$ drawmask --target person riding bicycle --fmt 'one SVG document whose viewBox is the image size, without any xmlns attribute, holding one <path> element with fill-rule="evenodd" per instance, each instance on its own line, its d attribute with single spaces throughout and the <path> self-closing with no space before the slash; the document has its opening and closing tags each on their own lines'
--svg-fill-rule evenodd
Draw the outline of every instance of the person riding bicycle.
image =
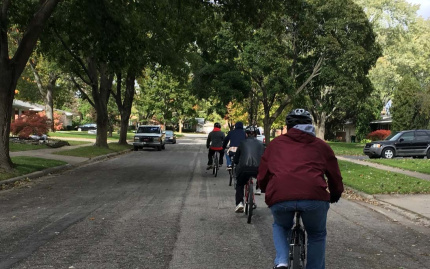
<svg viewBox="0 0 430 269">
<path fill-rule="evenodd" d="M 256 177 L 257 175 L 261 157 L 265 149 L 263 143 L 256 139 L 257 133 L 256 127 L 252 126 L 248 126 L 245 130 L 246 134 L 246 139 L 241 141 L 235 153 L 234 162 L 236 166 L 236 180 L 237 178 L 235 201 L 236 199 L 236 205 L 235 212 L 240 213 L 244 211 L 243 199 L 244 195 L 244 187 L 250 178 L 251 177 Z"/>
<path fill-rule="evenodd" d="M 219 167 L 221 167 L 223 163 L 223 158 L 224 152 L 223 145 L 223 141 L 225 137 L 224 133 L 221 130 L 221 126 L 218 122 L 214 124 L 214 129 L 209 134 L 207 139 L 206 146 L 209 150 L 208 157 L 208 163 L 207 170 L 208 170 L 212 169 L 213 157 L 216 151 L 220 152 L 219 163 Z"/>
<path fill-rule="evenodd" d="M 235 154 L 237 148 L 242 140 L 246 139 L 246 135 L 244 130 L 243 127 L 243 123 L 239 121 L 235 124 L 234 129 L 235 130 L 230 131 L 226 137 L 224 139 L 223 143 L 223 147 L 225 150 L 229 142 L 229 148 L 225 155 L 226 156 L 227 170 L 233 169 L 232 168 L 231 163 L 232 165 L 231 159 Z"/>
<path fill-rule="evenodd" d="M 262 157 L 257 178 L 260 187 L 265 194 L 265 201 L 272 213 L 274 219 L 273 228 L 273 238 L 276 251 L 275 268 L 287 268 L 290 239 L 294 216 L 296 211 L 301 211 L 302 220 L 308 235 L 308 241 L 307 268 L 321 269 L 325 267 L 326 227 L 327 214 L 330 203 L 334 203 L 339 200 L 344 189 L 337 159 L 333 151 L 327 143 L 315 136 L 315 131 L 310 113 L 304 109 L 294 109 L 286 116 L 287 133 L 278 137 L 271 141 Z"/>
</svg>

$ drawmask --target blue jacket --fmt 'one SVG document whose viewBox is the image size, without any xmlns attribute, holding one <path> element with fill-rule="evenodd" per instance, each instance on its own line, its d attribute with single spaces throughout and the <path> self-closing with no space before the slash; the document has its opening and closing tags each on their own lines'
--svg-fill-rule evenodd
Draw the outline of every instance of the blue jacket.
<svg viewBox="0 0 430 269">
<path fill-rule="evenodd" d="M 243 124 L 242 122 L 238 122 L 235 124 L 235 128 L 234 130 L 229 132 L 227 136 L 225 138 L 223 142 L 223 148 L 226 148 L 228 143 L 230 142 L 230 147 L 237 147 L 239 146 L 241 141 L 246 139 L 246 135 L 244 130 L 243 128 Z"/>
</svg>

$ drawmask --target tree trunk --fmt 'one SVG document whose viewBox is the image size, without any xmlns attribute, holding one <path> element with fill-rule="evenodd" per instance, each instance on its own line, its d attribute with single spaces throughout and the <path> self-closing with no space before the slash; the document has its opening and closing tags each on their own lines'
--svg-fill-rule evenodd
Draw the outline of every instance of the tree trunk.
<svg viewBox="0 0 430 269">
<path fill-rule="evenodd" d="M 5 68 L 5 63 L 1 63 L 0 70 L 0 132 L 1 132 L 0 139 L 0 171 L 10 172 L 13 171 L 13 164 L 10 158 L 9 149 L 9 141 L 10 127 L 12 116 L 12 105 L 14 97 L 14 92 L 16 85 L 17 80 L 13 78 L 13 73 L 9 68 Z"/>
<path fill-rule="evenodd" d="M 325 125 L 327 118 L 327 113 L 325 112 L 321 112 L 321 114 L 317 115 L 315 121 L 315 126 L 316 136 L 321 139 L 324 140 L 325 132 Z"/>
<path fill-rule="evenodd" d="M 268 146 L 270 142 L 270 133 L 271 127 L 273 123 L 273 122 L 268 114 L 269 113 L 265 113 L 265 118 L 263 119 L 264 131 L 265 141 L 265 145 Z"/>
<path fill-rule="evenodd" d="M 55 120 L 54 113 L 53 96 L 56 82 L 58 78 L 58 76 L 52 72 L 49 75 L 49 82 L 46 89 L 46 95 L 44 96 L 45 104 L 45 109 L 47 118 L 51 121 L 50 127 L 51 131 L 55 132 L 55 128 L 54 121 Z"/>
<path fill-rule="evenodd" d="M 119 144 L 123 145 L 127 145 L 127 135 L 132 106 L 133 101 L 135 93 L 135 82 L 136 76 L 134 70 L 129 69 L 127 73 L 126 82 L 126 87 L 124 97 L 124 102 L 121 101 L 121 96 L 122 88 L 121 90 L 122 80 L 121 72 L 117 74 L 117 91 L 113 95 L 121 115 L 121 122 Z"/>
<path fill-rule="evenodd" d="M 111 92 L 113 81 L 113 76 L 108 73 L 106 63 L 102 63 L 98 64 L 98 73 L 97 71 L 95 62 L 90 58 L 89 69 L 92 75 L 93 81 L 97 81 L 97 72 L 100 80 L 100 86 L 98 87 L 97 83 L 93 83 L 92 88 L 92 94 L 97 115 L 96 119 L 97 127 L 97 134 L 96 139 L 95 146 L 99 147 L 108 148 L 107 138 L 109 118 L 108 117 L 108 109 L 107 109 L 109 97 Z"/>
<path fill-rule="evenodd" d="M 179 133 L 182 133 L 183 125 L 183 119 L 181 118 L 179 118 Z"/>
</svg>

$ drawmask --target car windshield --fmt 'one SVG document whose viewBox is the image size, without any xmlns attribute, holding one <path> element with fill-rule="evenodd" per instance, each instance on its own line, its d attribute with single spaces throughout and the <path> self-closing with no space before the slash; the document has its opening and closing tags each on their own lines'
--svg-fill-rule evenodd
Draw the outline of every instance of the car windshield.
<svg viewBox="0 0 430 269">
<path fill-rule="evenodd" d="M 165 133 L 166 135 L 173 136 L 173 131 L 166 131 Z"/>
<path fill-rule="evenodd" d="M 394 133 L 396 134 L 392 134 L 388 136 L 385 140 L 394 141 L 398 140 L 398 138 L 403 134 L 401 133 Z"/>
<path fill-rule="evenodd" d="M 143 127 L 139 127 L 137 131 L 137 133 L 160 133 L 160 128 L 158 127 L 152 127 L 147 126 Z"/>
</svg>

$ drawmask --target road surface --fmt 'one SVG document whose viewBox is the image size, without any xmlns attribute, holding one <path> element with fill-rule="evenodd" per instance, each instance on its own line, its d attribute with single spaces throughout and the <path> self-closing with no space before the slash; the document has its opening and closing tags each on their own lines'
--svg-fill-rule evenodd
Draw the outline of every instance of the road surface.
<svg viewBox="0 0 430 269">
<path fill-rule="evenodd" d="M 215 268 L 273 268 L 274 250 L 271 235 L 272 218 L 264 202 L 264 196 L 257 196 L 257 206 L 252 224 L 246 224 L 246 215 L 234 213 L 234 189 L 228 186 L 228 173 L 223 168 L 215 179 L 210 171 L 206 171 L 207 153 L 205 146 L 205 137 L 197 137 L 180 139 L 176 145 L 166 145 L 166 150 L 161 152 L 150 149 L 133 152 L 106 161 L 95 163 L 58 175 L 47 176 L 17 188 L 0 192 L 0 268 L 171 268 L 180 269 Z M 430 261 L 430 229 L 421 226 L 394 221 L 354 200 L 341 199 L 339 203 L 332 205 L 329 211 L 326 268 L 335 269 L 392 268 L 428 268 Z"/>
</svg>

